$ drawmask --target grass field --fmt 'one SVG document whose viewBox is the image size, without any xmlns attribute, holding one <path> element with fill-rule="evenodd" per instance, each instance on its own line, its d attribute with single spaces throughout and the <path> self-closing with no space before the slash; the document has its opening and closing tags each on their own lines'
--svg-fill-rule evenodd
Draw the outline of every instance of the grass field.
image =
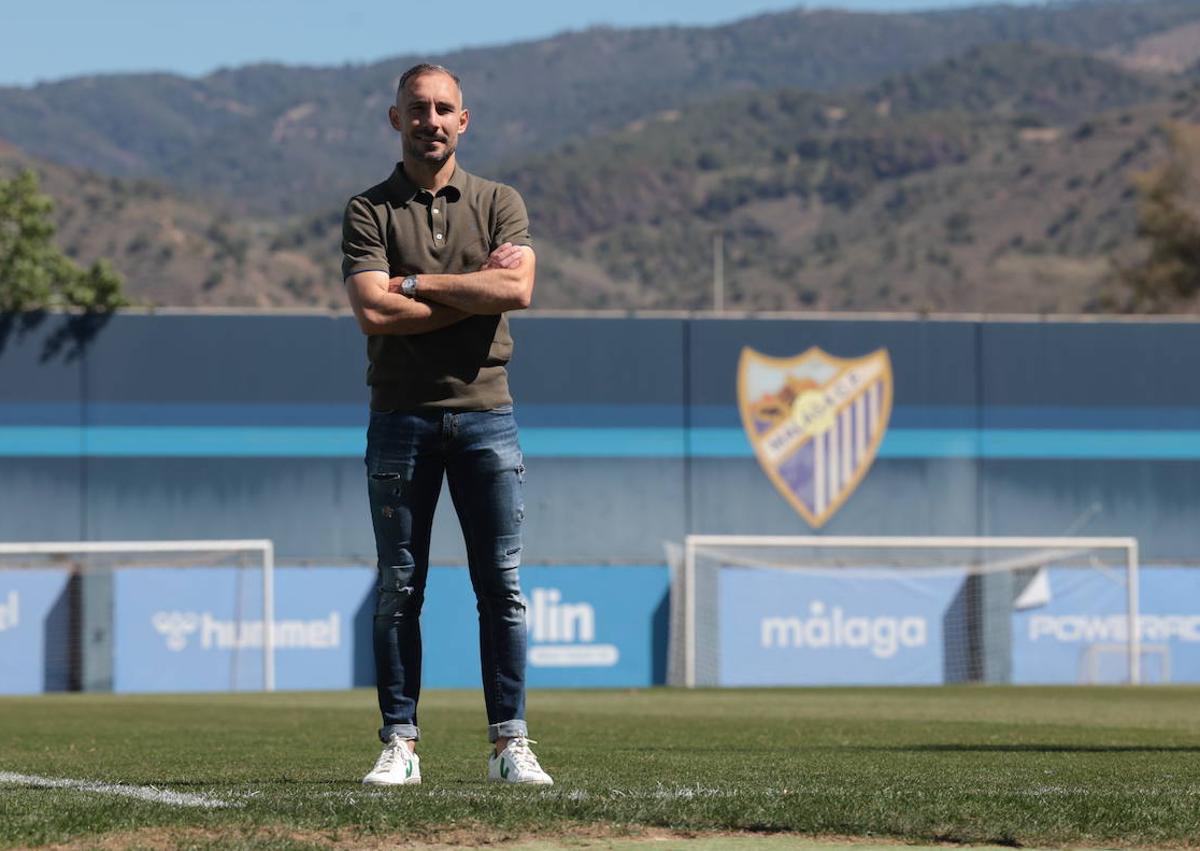
<svg viewBox="0 0 1200 851">
<path fill-rule="evenodd" d="M 501 787 L 484 782 L 486 745 L 481 698 L 474 692 L 430 692 L 422 698 L 422 786 L 369 791 L 358 783 L 378 753 L 373 692 L 161 696 L 61 695 L 0 699 L 0 800 L 0 843 L 6 846 L 68 844 L 80 847 L 381 847 L 402 842 L 600 844 L 624 836 L 647 836 L 660 848 L 675 847 L 671 839 L 698 834 L 694 848 L 746 847 L 736 833 L 806 835 L 819 839 L 1087 847 L 1200 845 L 1200 688 L 948 688 L 914 689 L 547 691 L 531 693 L 529 719 L 543 763 L 557 780 L 549 789 Z M 95 781 L 207 796 L 226 807 L 181 806 L 97 790 L 35 786 L 30 777 Z"/>
</svg>

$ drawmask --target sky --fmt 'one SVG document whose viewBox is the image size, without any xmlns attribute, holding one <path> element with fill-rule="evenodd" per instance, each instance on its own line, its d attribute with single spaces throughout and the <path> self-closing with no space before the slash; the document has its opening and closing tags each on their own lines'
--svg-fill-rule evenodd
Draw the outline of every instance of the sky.
<svg viewBox="0 0 1200 851">
<path fill-rule="evenodd" d="M 539 38 L 594 25 L 630 26 L 719 24 L 760 13 L 798 7 L 898 11 L 978 5 L 979 0 L 653 0 L 606 0 L 602 4 L 575 0 L 522 0 L 518 3 L 474 0 L 412 2 L 401 0 L 122 0 L 0 0 L 0 85 L 21 86 L 85 74 L 136 71 L 167 71 L 191 76 L 260 61 L 321 66 L 368 62 L 400 54 L 437 54 L 465 46 L 496 45 Z"/>
</svg>

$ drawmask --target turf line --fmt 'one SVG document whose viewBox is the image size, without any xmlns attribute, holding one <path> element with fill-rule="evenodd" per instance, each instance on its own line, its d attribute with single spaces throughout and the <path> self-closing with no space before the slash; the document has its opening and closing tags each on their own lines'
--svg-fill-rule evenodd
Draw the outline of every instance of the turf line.
<svg viewBox="0 0 1200 851">
<path fill-rule="evenodd" d="M 63 788 L 129 797 L 173 806 L 206 808 L 211 809 L 233 806 L 229 802 L 203 795 L 176 792 L 158 789 L 152 786 L 134 786 L 64 778 L 51 778 L 7 772 L 0 772 L 0 784 L 36 786 L 50 788 Z"/>
</svg>

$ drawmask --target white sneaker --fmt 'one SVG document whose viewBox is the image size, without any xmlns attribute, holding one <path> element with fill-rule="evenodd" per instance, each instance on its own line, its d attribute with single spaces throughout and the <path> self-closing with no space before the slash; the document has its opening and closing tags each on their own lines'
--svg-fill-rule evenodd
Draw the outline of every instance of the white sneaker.
<svg viewBox="0 0 1200 851">
<path fill-rule="evenodd" d="M 421 784 L 419 757 L 409 749 L 408 740 L 393 735 L 383 749 L 373 769 L 362 779 L 364 785 L 400 785 Z"/>
<path fill-rule="evenodd" d="M 488 781 L 525 784 L 553 785 L 553 780 L 541 767 L 535 755 L 528 746 L 534 741 L 521 737 L 510 738 L 505 749 L 498 754 L 493 753 L 489 758 L 488 769 Z"/>
</svg>

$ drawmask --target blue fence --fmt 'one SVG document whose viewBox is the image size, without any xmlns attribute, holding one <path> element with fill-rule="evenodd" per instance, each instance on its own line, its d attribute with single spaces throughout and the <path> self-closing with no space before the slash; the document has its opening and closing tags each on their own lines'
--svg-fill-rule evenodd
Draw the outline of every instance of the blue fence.
<svg viewBox="0 0 1200 851">
<path fill-rule="evenodd" d="M 813 528 L 771 479 L 758 442 L 746 426 L 751 399 L 738 370 L 747 349 L 768 360 L 798 364 L 789 378 L 802 383 L 822 374 L 803 353 L 853 360 L 883 350 L 890 366 L 889 410 L 877 448 L 860 446 L 848 420 L 837 465 L 852 465 L 833 481 L 841 496 L 817 531 L 831 534 L 1128 535 L 1140 538 L 1145 561 L 1188 565 L 1200 551 L 1195 527 L 1200 491 L 1200 325 L 1186 321 L 1033 321 L 677 318 L 605 319 L 515 317 L 512 381 L 528 471 L 525 585 L 544 565 L 662 565 L 662 543 L 693 534 L 803 534 Z M 362 461 L 367 401 L 364 340 L 350 317 L 129 315 L 85 326 L 54 315 L 0 326 L 0 540 L 270 537 L 283 563 L 370 564 L 374 559 Z M 535 675 L 548 684 L 572 682 L 653 681 L 662 647 L 646 659 L 620 647 L 613 671 L 597 664 L 580 680 L 549 665 Z M 466 562 L 453 512 L 443 511 L 435 525 L 431 557 L 442 566 Z M 19 627 L 7 628 L 7 587 L 0 587 L 0 639 L 45 618 L 20 591 Z M 645 590 L 633 601 L 641 631 L 662 601 Z M 140 675 L 115 656 L 112 684 L 132 688 Z M 354 681 L 355 662 L 340 660 L 329 683 Z M 300 613 L 297 620 L 328 624 L 329 612 Z M 33 683 L 37 664 L 29 670 L 5 681 Z M 599 660 L 610 650 L 570 651 Z M 236 676 L 254 677 L 248 657 Z"/>
<path fill-rule="evenodd" d="M 963 573 L 950 571 L 920 577 L 901 571 L 847 569 L 834 574 L 726 567 L 717 576 L 719 635 L 715 684 L 746 686 L 817 685 L 931 685 L 970 680 L 962 647 L 964 614 L 958 605 L 968 580 Z M 993 654 L 1007 669 L 1002 681 L 1021 684 L 1128 683 L 1129 661 L 1129 621 L 1124 576 L 1106 570 L 1047 568 L 1039 600 L 1013 608 L 1005 599 L 999 613 L 1010 621 L 993 642 Z M 1200 682 L 1200 572 L 1193 568 L 1154 566 L 1142 569 L 1139 620 L 1142 682 Z"/>
<path fill-rule="evenodd" d="M 111 641 L 92 651 L 108 653 L 115 692 L 255 690 L 263 686 L 263 629 L 261 572 L 258 568 L 141 566 L 112 570 Z M 668 577 L 665 565 L 531 567 L 522 572 L 529 626 L 528 678 L 532 687 L 647 686 L 665 682 Z M 374 684 L 370 625 L 374 608 L 374 570 L 366 567 L 281 567 L 275 571 L 275 662 L 277 687 L 284 689 L 335 689 Z M 66 614 L 73 602 L 69 571 L 59 570 L 0 570 L 0 695 L 67 689 L 73 661 Z M 431 687 L 471 687 L 479 684 L 477 614 L 466 568 L 433 568 L 423 615 L 424 684 Z"/>
</svg>

